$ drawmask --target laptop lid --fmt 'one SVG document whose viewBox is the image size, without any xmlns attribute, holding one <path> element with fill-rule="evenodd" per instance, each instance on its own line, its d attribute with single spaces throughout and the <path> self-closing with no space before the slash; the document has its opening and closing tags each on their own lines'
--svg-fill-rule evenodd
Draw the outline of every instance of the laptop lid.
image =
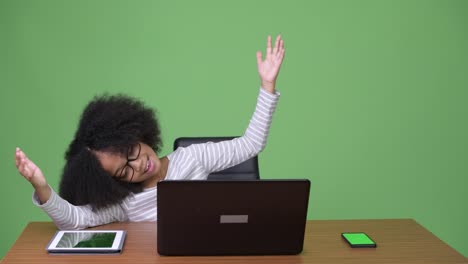
<svg viewBox="0 0 468 264">
<path fill-rule="evenodd" d="M 157 247 L 160 255 L 279 255 L 298 254 L 302 251 L 305 231 L 310 185 L 309 180 L 270 180 L 248 181 L 195 181 L 163 181 L 158 183 L 157 202 Z"/>
</svg>

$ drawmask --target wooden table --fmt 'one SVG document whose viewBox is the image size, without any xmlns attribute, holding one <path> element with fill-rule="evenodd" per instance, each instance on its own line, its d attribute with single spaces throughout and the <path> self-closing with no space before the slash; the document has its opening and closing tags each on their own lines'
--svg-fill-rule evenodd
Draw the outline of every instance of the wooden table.
<svg viewBox="0 0 468 264">
<path fill-rule="evenodd" d="M 343 264 L 352 263 L 361 264 L 370 263 L 374 264 L 385 263 L 402 263 L 409 264 L 413 263 L 434 264 L 439 263 L 443 264 L 468 263 L 467 259 L 439 239 L 413 220 L 409 219 L 397 219 L 393 220 L 308 220 L 307 225 L 303 253 L 295 256 L 255 256 L 177 257 L 158 256 L 156 248 L 156 223 L 152 222 L 136 223 L 114 223 L 92 229 L 123 229 L 128 231 L 123 253 L 119 255 L 49 255 L 44 249 L 57 229 L 52 222 L 35 222 L 29 223 L 3 260 L 3 264 L 16 263 L 101 263 L 169 263 L 174 264 L 179 263 L 202 264 L 219 263 L 238 264 L 251 263 L 265 264 L 286 263 L 338 263 Z M 378 244 L 378 248 L 350 248 L 340 236 L 342 231 L 363 231 L 370 235 Z"/>
</svg>

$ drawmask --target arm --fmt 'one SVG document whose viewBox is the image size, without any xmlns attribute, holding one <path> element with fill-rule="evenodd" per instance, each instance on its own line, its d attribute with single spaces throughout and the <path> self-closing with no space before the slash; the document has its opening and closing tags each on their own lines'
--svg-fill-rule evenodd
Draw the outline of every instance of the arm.
<svg viewBox="0 0 468 264">
<path fill-rule="evenodd" d="M 57 195 L 47 183 L 40 169 L 27 157 L 23 151 L 17 148 L 15 155 L 16 165 L 21 175 L 32 184 L 35 190 L 33 197 L 33 202 L 47 213 L 51 218 L 59 229 L 81 229 L 117 221 L 122 221 L 126 220 L 126 216 L 124 210 L 118 205 L 94 212 L 90 206 L 75 206 L 69 203 Z"/>
<path fill-rule="evenodd" d="M 234 166 L 246 160 L 255 156 L 264 149 L 266 142 L 273 114 L 276 108 L 279 95 L 275 90 L 276 79 L 280 69 L 285 53 L 283 41 L 279 35 L 276 39 L 274 48 L 271 47 L 271 37 L 269 36 L 267 40 L 267 47 L 265 60 L 262 60 L 262 53 L 257 51 L 257 64 L 262 88 L 260 91 L 255 111 L 247 129 L 242 137 L 227 141 L 216 143 L 197 144 L 187 148 L 188 154 L 201 164 L 205 172 L 209 173 L 222 170 L 226 168 Z"/>
<path fill-rule="evenodd" d="M 272 119 L 279 97 L 279 93 L 271 94 L 261 87 L 259 94 L 255 111 L 243 136 L 229 140 L 215 143 L 211 142 L 200 144 L 195 144 L 188 147 L 184 150 L 185 154 L 191 157 L 206 174 L 200 174 L 205 175 L 234 166 L 257 155 L 265 148 L 268 134 Z M 190 179 L 198 179 L 198 177 L 193 178 L 193 175 L 189 175 Z"/>
<path fill-rule="evenodd" d="M 126 215 L 122 207 L 118 205 L 111 206 L 97 211 L 93 211 L 90 205 L 76 206 L 69 203 L 58 195 L 51 188 L 51 194 L 48 201 L 43 204 L 39 204 L 36 193 L 33 194 L 33 203 L 40 207 L 44 212 L 48 214 L 58 228 L 62 230 L 67 230 L 84 229 L 90 227 L 106 224 L 118 221 L 126 221 L 127 219 Z"/>
</svg>

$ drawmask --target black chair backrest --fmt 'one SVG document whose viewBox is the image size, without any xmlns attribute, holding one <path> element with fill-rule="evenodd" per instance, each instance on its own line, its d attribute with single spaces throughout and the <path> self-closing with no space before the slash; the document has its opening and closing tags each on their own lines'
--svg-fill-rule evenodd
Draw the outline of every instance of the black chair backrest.
<svg viewBox="0 0 468 264">
<path fill-rule="evenodd" d="M 208 176 L 208 180 L 256 180 L 260 179 L 259 174 L 258 161 L 258 157 L 256 156 L 239 164 L 235 166 L 228 168 L 224 170 L 212 173 Z M 186 147 L 190 145 L 195 144 L 210 142 L 217 142 L 227 140 L 231 140 L 236 137 L 180 137 L 175 140 L 174 145 L 174 151 L 179 147 Z"/>
</svg>

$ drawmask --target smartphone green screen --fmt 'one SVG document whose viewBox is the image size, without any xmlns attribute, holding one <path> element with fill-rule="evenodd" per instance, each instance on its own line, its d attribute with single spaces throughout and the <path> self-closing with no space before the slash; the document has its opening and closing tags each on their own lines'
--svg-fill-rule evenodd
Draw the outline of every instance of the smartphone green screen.
<svg viewBox="0 0 468 264">
<path fill-rule="evenodd" d="M 351 247 L 376 247 L 376 243 L 366 234 L 362 232 L 354 232 L 352 233 L 342 233 L 342 237 L 349 243 Z"/>
</svg>

